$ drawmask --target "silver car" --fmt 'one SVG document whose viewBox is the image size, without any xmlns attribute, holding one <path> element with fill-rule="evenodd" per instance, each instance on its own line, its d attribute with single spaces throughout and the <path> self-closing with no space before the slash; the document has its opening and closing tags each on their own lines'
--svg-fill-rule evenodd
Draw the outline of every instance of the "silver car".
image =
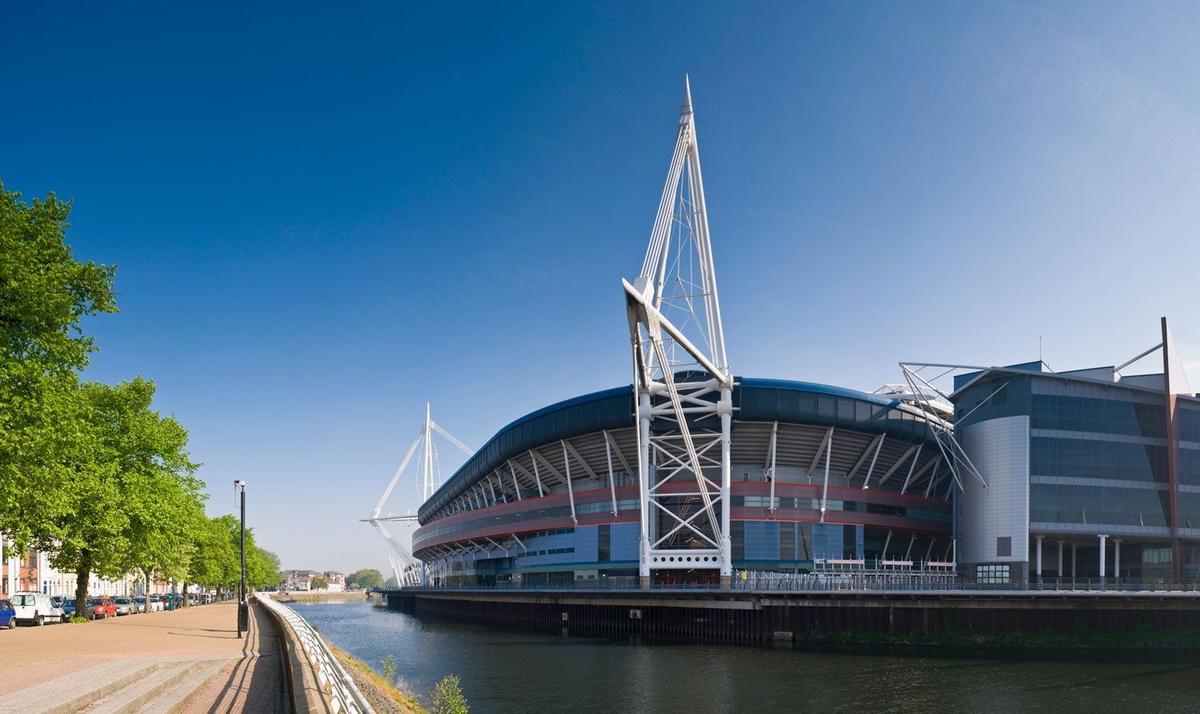
<svg viewBox="0 0 1200 714">
<path fill-rule="evenodd" d="M 116 616 L 128 615 L 135 611 L 133 609 L 134 605 L 130 597 L 118 597 L 113 600 L 116 610 Z"/>
</svg>

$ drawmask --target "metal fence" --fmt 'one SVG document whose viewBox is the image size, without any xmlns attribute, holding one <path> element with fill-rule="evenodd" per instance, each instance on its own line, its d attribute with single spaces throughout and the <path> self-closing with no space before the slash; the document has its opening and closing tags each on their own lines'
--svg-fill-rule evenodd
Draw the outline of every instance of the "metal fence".
<svg viewBox="0 0 1200 714">
<path fill-rule="evenodd" d="M 297 635 L 304 653 L 313 667 L 322 692 L 328 692 L 331 699 L 329 705 L 335 714 L 343 711 L 352 714 L 373 714 L 374 710 L 359 690 L 352 679 L 314 628 L 301 616 L 285 604 L 275 601 L 269 593 L 258 593 L 257 598 L 258 602 L 286 621 Z"/>
<path fill-rule="evenodd" d="M 1044 593 L 1158 593 L 1200 596 L 1200 580 L 1170 581 L 1106 578 L 1035 578 L 1028 582 L 991 582 L 961 577 L 951 573 L 925 570 L 862 570 L 793 573 L 769 571 L 736 571 L 729 586 L 723 588 L 716 582 L 690 583 L 653 583 L 648 590 L 656 591 L 793 592 L 797 593 L 852 592 L 889 592 L 898 593 L 932 591 L 941 592 Z M 529 584 L 516 581 L 502 581 L 491 584 L 461 582 L 419 586 L 405 586 L 404 590 L 550 591 L 625 591 L 642 589 L 638 577 L 620 576 L 595 579 Z"/>
</svg>

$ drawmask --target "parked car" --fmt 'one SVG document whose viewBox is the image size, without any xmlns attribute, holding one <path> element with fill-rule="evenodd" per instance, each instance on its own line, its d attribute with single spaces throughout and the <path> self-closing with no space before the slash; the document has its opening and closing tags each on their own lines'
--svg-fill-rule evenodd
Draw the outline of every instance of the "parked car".
<svg viewBox="0 0 1200 714">
<path fill-rule="evenodd" d="M 75 615 L 76 607 L 76 603 L 74 597 L 64 596 L 52 596 L 51 599 L 54 604 L 62 610 L 66 619 L 69 619 Z"/>
<path fill-rule="evenodd" d="M 165 604 L 162 595 L 151 595 L 150 598 L 151 608 L 151 612 L 156 612 L 165 610 Z"/>
<path fill-rule="evenodd" d="M 128 615 L 134 612 L 134 604 L 132 599 L 128 597 L 118 597 L 113 600 L 115 608 L 115 613 L 117 616 Z"/>
<path fill-rule="evenodd" d="M 10 599 L 15 609 L 15 617 L 18 621 L 30 623 L 39 626 L 44 624 L 48 621 L 62 622 L 66 619 L 62 609 L 55 606 L 47 594 L 27 591 L 15 593 Z"/>
<path fill-rule="evenodd" d="M 110 617 L 116 617 L 116 608 L 111 598 L 107 597 L 97 597 L 88 599 L 88 618 L 92 620 Z"/>
<path fill-rule="evenodd" d="M 0 599 L 0 627 L 10 628 L 15 628 L 16 624 L 15 612 L 15 608 L 9 600 Z"/>
</svg>

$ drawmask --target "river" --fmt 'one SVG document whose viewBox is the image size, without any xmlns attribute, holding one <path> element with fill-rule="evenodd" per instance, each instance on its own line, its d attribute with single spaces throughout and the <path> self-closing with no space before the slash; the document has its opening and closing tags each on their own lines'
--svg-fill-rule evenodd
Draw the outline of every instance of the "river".
<svg viewBox="0 0 1200 714">
<path fill-rule="evenodd" d="M 513 632 L 452 623 L 424 621 L 410 615 L 375 608 L 364 603 L 292 605 L 329 640 L 381 671 L 384 658 L 391 654 L 403 685 L 423 699 L 445 674 L 458 674 L 473 712 L 648 712 L 742 712 L 810 710 L 915 712 L 942 711 L 1164 712 L 1200 711 L 1200 659 L 1147 661 L 1082 661 L 1070 658 L 970 658 L 900 654 L 834 654 L 799 650 L 705 645 L 634 644 Z"/>
</svg>

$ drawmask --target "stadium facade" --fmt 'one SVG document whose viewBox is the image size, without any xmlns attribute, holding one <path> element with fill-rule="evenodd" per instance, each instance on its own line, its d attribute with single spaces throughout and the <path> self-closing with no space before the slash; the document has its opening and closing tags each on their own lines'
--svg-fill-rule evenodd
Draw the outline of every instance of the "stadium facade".
<svg viewBox="0 0 1200 714">
<path fill-rule="evenodd" d="M 756 570 L 809 571 L 818 563 L 833 565 L 882 560 L 946 561 L 953 556 L 951 473 L 934 441 L 926 415 L 901 401 L 841 388 L 801 382 L 740 378 L 733 392 L 731 538 L 733 567 Z M 532 412 L 502 429 L 421 507 L 413 544 L 414 554 L 430 565 L 435 582 L 555 584 L 639 575 L 640 507 L 632 389 L 623 387 L 582 396 Z M 661 582 L 714 579 L 714 567 L 698 560 L 691 569 L 672 569 L 655 577 Z M 666 517 L 652 519 L 655 541 L 668 534 L 677 522 Z M 699 497 L 680 496 L 679 513 L 699 514 Z"/>
</svg>

